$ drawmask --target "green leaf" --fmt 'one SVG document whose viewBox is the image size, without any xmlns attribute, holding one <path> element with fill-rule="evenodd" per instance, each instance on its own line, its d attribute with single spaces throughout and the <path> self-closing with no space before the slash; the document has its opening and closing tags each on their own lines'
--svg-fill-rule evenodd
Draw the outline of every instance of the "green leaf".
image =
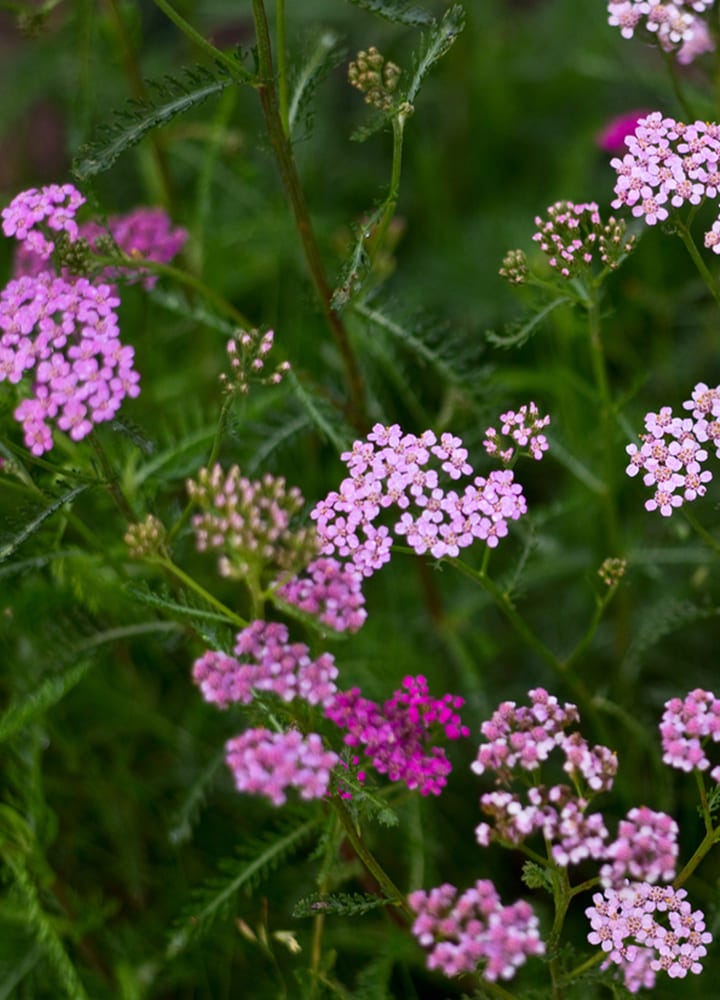
<svg viewBox="0 0 720 1000">
<path fill-rule="evenodd" d="M 292 81 L 288 112 L 288 124 L 291 138 L 302 123 L 308 131 L 312 124 L 312 116 L 310 108 L 313 96 L 321 83 L 346 57 L 346 50 L 339 43 L 339 36 L 330 30 L 325 30 L 312 41 L 303 63 L 295 70 Z"/>
<path fill-rule="evenodd" d="M 531 318 L 523 322 L 508 325 L 502 335 L 492 331 L 486 331 L 486 339 L 495 346 L 507 349 L 522 346 L 537 332 L 548 315 L 560 305 L 572 302 L 571 298 L 567 296 L 561 296 L 553 300 L 538 312 L 533 314 Z"/>
<path fill-rule="evenodd" d="M 22 544 L 42 527 L 44 523 L 67 504 L 71 503 L 79 495 L 88 489 L 88 485 L 78 485 L 60 496 L 38 514 L 34 516 L 30 522 L 26 524 L 8 541 L 0 549 L 0 562 L 7 560 Z"/>
<path fill-rule="evenodd" d="M 193 902 L 177 922 L 167 947 L 167 958 L 173 958 L 209 931 L 216 920 L 228 912 L 237 893 L 241 888 L 254 886 L 274 870 L 289 856 L 299 849 L 320 824 L 318 818 L 299 823 L 291 818 L 287 818 L 273 830 L 241 846 L 236 856 L 220 863 L 221 874 L 209 880 L 193 894 Z"/>
<path fill-rule="evenodd" d="M 526 860 L 523 865 L 522 874 L 522 881 L 531 889 L 544 889 L 552 894 L 553 888 L 552 878 L 548 869 L 530 860 Z"/>
<path fill-rule="evenodd" d="M 8 709 L 0 718 L 0 742 L 9 739 L 39 715 L 45 712 L 59 701 L 82 680 L 85 675 L 94 664 L 92 660 L 88 660 L 73 667 L 65 673 L 48 678 L 29 696 Z"/>
<path fill-rule="evenodd" d="M 354 5 L 379 16 L 391 22 L 414 26 L 426 27 L 432 25 L 435 19 L 432 14 L 410 3 L 406 0 L 348 0 Z"/>
<path fill-rule="evenodd" d="M 423 38 L 421 46 L 414 56 L 413 63 L 413 75 L 409 86 L 405 94 L 405 100 L 412 104 L 415 100 L 423 81 L 434 64 L 438 61 L 448 52 L 465 25 L 465 9 L 459 4 L 454 4 L 445 13 L 439 22 L 432 21 L 432 27 Z"/>
<path fill-rule="evenodd" d="M 77 181 L 84 181 L 109 169 L 123 152 L 140 142 L 147 134 L 156 128 L 165 126 L 175 118 L 197 107 L 213 96 L 249 77 L 238 62 L 238 77 L 233 76 L 224 66 L 218 65 L 214 71 L 203 65 L 184 69 L 181 76 L 166 76 L 158 81 L 148 81 L 148 86 L 157 98 L 157 102 L 133 100 L 128 102 L 124 110 L 114 112 L 113 124 L 100 127 L 94 141 L 81 147 L 73 161 L 72 172 Z"/>
<path fill-rule="evenodd" d="M 333 410 L 317 393 L 312 394 L 306 390 L 292 369 L 286 374 L 286 380 L 294 391 L 296 397 L 307 413 L 310 420 L 326 441 L 332 444 L 338 453 L 345 451 L 351 444 L 353 437 L 351 430 L 339 417 L 337 411 Z"/>
<path fill-rule="evenodd" d="M 314 893 L 299 900 L 295 905 L 292 912 L 292 916 L 298 918 L 314 917 L 319 914 L 341 916 L 359 916 L 376 909 L 390 905 L 394 902 L 389 899 L 362 893 L 338 893 L 325 895 Z"/>
</svg>

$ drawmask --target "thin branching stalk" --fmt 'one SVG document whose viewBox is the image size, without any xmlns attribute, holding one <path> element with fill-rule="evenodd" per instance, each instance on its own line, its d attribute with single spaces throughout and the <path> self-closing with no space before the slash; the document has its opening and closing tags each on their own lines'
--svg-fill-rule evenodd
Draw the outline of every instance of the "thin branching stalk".
<svg viewBox="0 0 720 1000">
<path fill-rule="evenodd" d="M 153 564 L 160 566 L 194 592 L 223 615 L 229 621 L 241 628 L 247 627 L 248 622 L 230 609 L 205 589 L 195 580 L 187 574 L 168 557 L 164 556 L 155 556 L 149 561 Z"/>
<path fill-rule="evenodd" d="M 683 221 L 679 219 L 675 221 L 676 230 L 684 244 L 692 260 L 717 304 L 720 305 L 720 288 L 701 255 L 695 242 L 688 225 Z"/>
</svg>

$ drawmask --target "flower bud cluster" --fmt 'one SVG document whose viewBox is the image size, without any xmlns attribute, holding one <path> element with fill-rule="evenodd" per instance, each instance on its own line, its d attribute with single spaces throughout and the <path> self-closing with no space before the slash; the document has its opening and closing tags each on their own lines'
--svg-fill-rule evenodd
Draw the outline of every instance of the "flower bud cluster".
<svg viewBox="0 0 720 1000">
<path fill-rule="evenodd" d="M 401 72 L 400 68 L 391 61 L 387 61 L 374 46 L 365 51 L 359 51 L 355 60 L 349 64 L 348 79 L 351 85 L 363 93 L 365 102 L 385 112 L 392 108 Z"/>
<path fill-rule="evenodd" d="M 493 884 L 490 880 L 478 880 L 473 887 L 459 895 L 456 886 L 446 883 L 427 892 L 420 890 L 410 893 L 408 903 L 416 915 L 411 931 L 422 946 L 428 949 L 427 967 L 432 970 L 438 970 L 451 977 L 464 972 L 473 972 L 480 962 L 482 978 L 494 982 L 499 979 L 509 980 L 528 957 L 544 954 L 545 949 L 539 933 L 539 923 L 529 904 L 522 900 L 504 907 Z"/>
<path fill-rule="evenodd" d="M 358 688 L 339 693 L 326 709 L 327 716 L 340 727 L 347 730 L 344 741 L 347 746 L 362 749 L 365 756 L 378 773 L 387 775 L 390 781 L 402 781 L 411 789 L 418 789 L 422 795 L 440 795 L 452 767 L 443 748 L 431 745 L 434 734 L 441 731 L 447 739 L 456 740 L 470 735 L 457 712 L 464 702 L 462 698 L 448 694 L 439 699 L 431 697 L 425 677 L 408 677 L 403 680 L 402 688 L 382 705 L 362 697 Z"/>
<path fill-rule="evenodd" d="M 483 445 L 489 455 L 498 457 L 504 465 L 508 465 L 518 456 L 518 448 L 522 449 L 537 461 L 541 460 L 544 452 L 549 448 L 547 438 L 541 431 L 550 424 L 551 419 L 549 415 L 541 417 L 535 402 L 523 405 L 517 412 L 509 411 L 499 416 L 502 423 L 499 434 L 496 428 L 491 427 L 486 430 Z M 507 440 L 502 442 L 501 435 Z"/>
<path fill-rule="evenodd" d="M 603 582 L 608 587 L 615 586 L 625 574 L 627 567 L 627 560 L 620 558 L 607 557 L 598 569 L 598 574 Z"/>
<path fill-rule="evenodd" d="M 708 458 L 706 443 L 714 447 L 716 457 L 720 457 L 720 387 L 710 388 L 704 383 L 697 383 L 691 398 L 683 403 L 683 408 L 692 411 L 692 417 L 676 417 L 670 407 L 664 407 L 657 413 L 651 412 L 645 415 L 645 433 L 640 435 L 641 445 L 631 444 L 625 448 L 631 460 L 625 471 L 631 478 L 643 472 L 643 483 L 653 489 L 653 495 L 644 505 L 647 511 L 658 510 L 662 516 L 669 516 L 684 503 L 703 497 L 714 474 L 703 466 Z"/>
<path fill-rule="evenodd" d="M 143 521 L 129 526 L 124 536 L 124 540 L 129 550 L 130 557 L 134 559 L 145 560 L 158 555 L 164 555 L 166 551 L 167 535 L 164 525 L 158 518 L 151 514 L 146 517 Z"/>
<path fill-rule="evenodd" d="M 313 528 L 293 527 L 292 520 L 304 507 L 303 495 L 296 487 L 288 488 L 284 478 L 267 474 L 260 480 L 250 480 L 241 475 L 239 467 L 234 465 L 226 472 L 218 463 L 211 468 L 202 468 L 195 479 L 188 479 L 186 484 L 189 497 L 202 510 L 192 518 L 198 551 L 222 551 L 218 564 L 220 575 L 239 580 L 249 575 L 258 580 L 271 580 L 281 572 L 293 572 L 306 565 L 317 551 L 316 537 Z"/>
<path fill-rule="evenodd" d="M 559 201 L 547 209 L 547 220 L 536 216 L 535 223 L 539 230 L 532 237 L 546 255 L 549 265 L 567 279 L 589 269 L 596 255 L 603 264 L 613 270 L 618 267 L 622 257 L 631 251 L 635 241 L 633 237 L 626 238 L 624 222 L 611 217 L 603 224 L 596 203 L 576 204 L 569 201 Z"/>
<path fill-rule="evenodd" d="M 527 279 L 530 273 L 525 252 L 520 249 L 516 249 L 507 252 L 498 273 L 512 284 L 523 284 Z"/>
<path fill-rule="evenodd" d="M 626 988 L 633 994 L 642 988 L 653 989 L 656 984 L 656 973 L 664 972 L 671 978 L 684 978 L 688 973 L 699 974 L 702 970 L 701 961 L 713 936 L 706 929 L 704 914 L 699 910 L 693 910 L 684 889 L 674 889 L 669 886 L 654 886 L 644 882 L 626 882 L 621 888 L 610 888 L 593 896 L 593 905 L 585 910 L 592 928 L 587 940 L 592 944 L 599 945 L 606 956 L 602 969 L 616 964 L 621 971 Z"/>
<path fill-rule="evenodd" d="M 248 394 L 251 381 L 255 381 L 262 385 L 278 385 L 290 368 L 290 363 L 286 361 L 279 363 L 271 374 L 262 376 L 266 358 L 273 345 L 275 332 L 269 330 L 262 334 L 256 329 L 249 331 L 239 330 L 228 342 L 226 348 L 232 371 L 230 376 L 223 374 L 219 377 L 223 386 L 228 391 L 238 391 L 242 394 Z"/>
<path fill-rule="evenodd" d="M 682 64 L 688 64 L 701 54 L 714 50 L 715 45 L 705 20 L 700 16 L 712 6 L 713 0 L 673 0 L 669 2 L 657 0 L 608 0 L 607 7 L 610 25 L 620 28 L 622 36 L 627 39 L 632 38 L 638 26 L 644 28 L 648 39 L 656 39 L 659 46 L 666 52 L 677 52 L 678 61 Z"/>
</svg>

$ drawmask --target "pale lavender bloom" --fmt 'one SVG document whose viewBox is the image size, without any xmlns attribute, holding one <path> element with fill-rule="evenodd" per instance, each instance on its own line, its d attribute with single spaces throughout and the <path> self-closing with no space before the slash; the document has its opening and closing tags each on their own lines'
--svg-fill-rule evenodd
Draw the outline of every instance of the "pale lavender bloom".
<svg viewBox="0 0 720 1000">
<path fill-rule="evenodd" d="M 671 881 L 674 877 L 678 853 L 678 826 L 674 819 L 666 814 L 643 806 L 630 809 L 625 820 L 620 821 L 616 840 L 608 846 L 606 856 L 612 863 L 603 866 L 600 873 L 602 886 L 620 888 L 626 879 L 651 883 Z"/>
<path fill-rule="evenodd" d="M 15 197 L 8 207 L 2 210 L 2 228 L 5 235 L 24 243 L 29 250 L 43 260 L 47 260 L 55 248 L 54 233 L 66 232 L 73 242 L 78 236 L 78 226 L 74 218 L 77 211 L 86 200 L 73 185 L 58 185 L 52 184 L 39 189 L 32 188 L 22 192 Z"/>
<path fill-rule="evenodd" d="M 364 575 L 351 564 L 343 564 L 332 558 L 322 557 L 311 562 L 303 572 L 278 588 L 277 593 L 280 598 L 310 614 L 336 631 L 356 632 L 366 620 L 365 602 L 361 587 Z"/>
<path fill-rule="evenodd" d="M 672 767 L 688 772 L 694 769 L 707 770 L 710 766 L 710 761 L 705 753 L 704 743 L 720 741 L 720 702 L 712 692 L 697 688 L 690 692 L 685 699 L 674 698 L 665 703 L 665 710 L 659 728 L 661 737 L 664 763 Z M 711 772 L 712 777 L 717 780 L 718 767 Z"/>
<path fill-rule="evenodd" d="M 519 901 L 509 906 L 503 906 L 492 881 L 479 880 L 459 897 L 457 888 L 447 883 L 425 892 L 419 889 L 408 896 L 409 905 L 417 916 L 411 930 L 422 946 L 429 949 L 427 963 L 428 969 L 438 969 L 450 977 L 479 968 L 482 977 L 490 981 L 511 979 L 518 968 L 531 956 L 544 954 L 544 944 L 540 939 L 538 919 L 525 901 Z"/>
<path fill-rule="evenodd" d="M 517 412 L 512 410 L 500 415 L 501 424 L 500 433 L 493 426 L 486 430 L 483 445 L 488 454 L 498 456 L 506 466 L 517 456 L 519 447 L 530 454 L 533 459 L 540 461 L 549 446 L 546 436 L 541 431 L 550 424 L 550 415 L 542 416 L 534 402 L 522 405 Z M 505 437 L 506 441 L 501 441 L 500 435 Z"/>
</svg>

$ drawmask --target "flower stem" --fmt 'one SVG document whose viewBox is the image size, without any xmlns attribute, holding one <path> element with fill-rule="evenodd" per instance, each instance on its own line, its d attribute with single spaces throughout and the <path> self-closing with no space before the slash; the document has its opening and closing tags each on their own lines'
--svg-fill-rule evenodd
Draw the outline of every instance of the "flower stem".
<svg viewBox="0 0 720 1000">
<path fill-rule="evenodd" d="M 174 576 L 193 591 L 230 621 L 241 628 L 247 627 L 248 622 L 238 615 L 217 599 L 173 562 L 169 557 L 157 556 L 152 561 L 155 565 L 159 565 Z"/>
<path fill-rule="evenodd" d="M 681 509 L 685 517 L 694 530 L 710 549 L 717 553 L 720 553 L 720 543 L 700 524 L 692 513 L 688 509 L 685 503 Z"/>
<path fill-rule="evenodd" d="M 332 336 L 340 353 L 344 368 L 349 396 L 348 417 L 358 429 L 365 430 L 369 422 L 366 411 L 364 386 L 359 366 L 344 323 L 332 304 L 332 291 L 325 272 L 298 174 L 292 148 L 282 122 L 274 80 L 274 72 L 268 22 L 263 0 L 253 0 L 252 5 L 256 33 L 257 53 L 260 79 L 257 86 L 269 140 L 273 149 L 283 184 L 292 208 L 310 275 Z"/>
<path fill-rule="evenodd" d="M 709 270 L 699 251 L 688 226 L 681 220 L 676 220 L 676 229 L 698 271 L 705 282 L 710 292 L 718 305 L 720 305 L 720 289 L 715 279 Z"/>
</svg>

